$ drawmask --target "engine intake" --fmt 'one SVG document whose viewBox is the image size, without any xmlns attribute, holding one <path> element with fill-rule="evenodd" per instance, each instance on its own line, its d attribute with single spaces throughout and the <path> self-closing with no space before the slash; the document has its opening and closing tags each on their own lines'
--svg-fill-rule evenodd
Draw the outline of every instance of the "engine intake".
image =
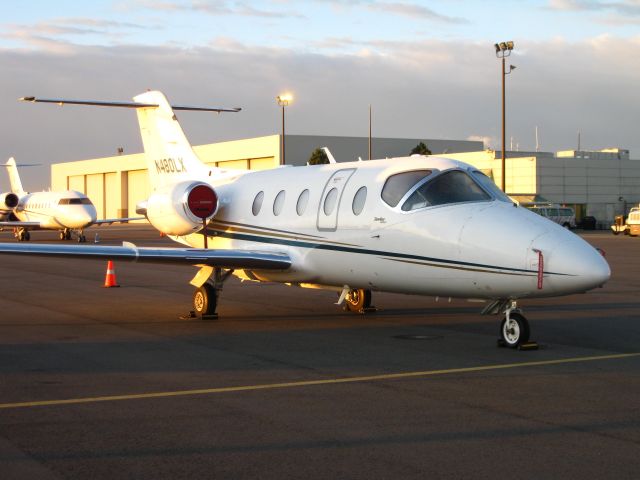
<svg viewBox="0 0 640 480">
<path fill-rule="evenodd" d="M 0 194 L 0 208 L 13 209 L 18 205 L 19 201 L 19 197 L 14 193 L 8 192 L 10 193 L 6 193 Z"/>
<path fill-rule="evenodd" d="M 214 216 L 218 208 L 218 197 L 215 191 L 210 185 L 200 182 L 188 181 L 160 188 L 150 196 L 147 202 L 146 215 L 150 223 L 162 233 L 180 236 L 200 231 L 203 227 L 203 220 Z"/>
</svg>

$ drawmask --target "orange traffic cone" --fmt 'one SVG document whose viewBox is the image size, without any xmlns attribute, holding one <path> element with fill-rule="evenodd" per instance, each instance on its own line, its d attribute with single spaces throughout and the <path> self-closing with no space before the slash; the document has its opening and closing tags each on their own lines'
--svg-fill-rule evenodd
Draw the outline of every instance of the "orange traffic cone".
<svg viewBox="0 0 640 480">
<path fill-rule="evenodd" d="M 120 287 L 121 286 L 117 284 L 116 279 L 115 270 L 114 268 L 113 261 L 109 260 L 108 262 L 107 269 L 104 286 L 106 288 L 116 287 Z"/>
</svg>

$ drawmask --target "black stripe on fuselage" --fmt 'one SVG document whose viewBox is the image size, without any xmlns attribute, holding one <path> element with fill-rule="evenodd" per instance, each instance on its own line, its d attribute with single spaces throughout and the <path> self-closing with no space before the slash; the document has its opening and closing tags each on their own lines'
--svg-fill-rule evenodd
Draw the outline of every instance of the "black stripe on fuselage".
<svg viewBox="0 0 640 480">
<path fill-rule="evenodd" d="M 415 260 L 425 262 L 430 262 L 442 268 L 465 267 L 488 270 L 497 273 L 507 273 L 507 272 L 530 275 L 539 273 L 537 270 L 531 270 L 506 267 L 502 267 L 476 263 L 451 260 L 446 260 L 396 252 L 392 252 L 350 247 L 341 245 L 312 243 L 298 240 L 290 240 L 239 233 L 228 232 L 209 228 L 206 229 L 208 236 L 218 236 L 237 240 L 290 246 L 303 248 L 336 251 L 347 253 L 353 253 L 383 257 L 389 257 L 398 259 Z M 543 274 L 565 276 L 571 276 L 573 275 L 554 272 L 545 272 Z"/>
</svg>

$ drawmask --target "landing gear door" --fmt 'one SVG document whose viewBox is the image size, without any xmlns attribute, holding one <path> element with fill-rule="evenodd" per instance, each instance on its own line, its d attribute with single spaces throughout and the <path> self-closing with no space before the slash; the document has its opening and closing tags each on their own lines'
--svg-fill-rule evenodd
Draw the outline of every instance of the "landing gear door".
<svg viewBox="0 0 640 480">
<path fill-rule="evenodd" d="M 356 169 L 343 169 L 337 171 L 330 177 L 323 190 L 318 209 L 317 222 L 317 229 L 320 231 L 336 231 L 338 222 L 338 214 L 343 192 L 348 181 Z"/>
</svg>

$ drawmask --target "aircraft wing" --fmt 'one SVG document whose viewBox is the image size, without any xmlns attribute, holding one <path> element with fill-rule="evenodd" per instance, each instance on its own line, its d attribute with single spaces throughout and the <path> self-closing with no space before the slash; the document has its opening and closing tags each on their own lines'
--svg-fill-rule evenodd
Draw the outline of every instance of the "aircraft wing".
<svg viewBox="0 0 640 480">
<path fill-rule="evenodd" d="M 0 228 L 5 227 L 19 227 L 28 230 L 41 229 L 41 222 L 34 222 L 12 221 L 0 221 Z"/>
<path fill-rule="evenodd" d="M 146 220 L 146 217 L 133 217 L 129 218 L 123 218 L 105 219 L 97 220 L 92 223 L 92 225 L 97 225 L 99 226 L 104 224 L 108 224 L 110 225 L 114 223 L 126 223 L 132 221 Z"/>
<path fill-rule="evenodd" d="M 0 243 L 0 254 L 11 254 L 60 257 L 76 257 L 115 260 L 129 260 L 135 262 L 150 263 L 201 265 L 235 269 L 284 270 L 289 268 L 292 262 L 288 254 L 254 251 L 215 249 L 170 248 L 138 247 L 130 242 L 123 242 L 123 246 L 73 245 L 6 243 Z"/>
</svg>

